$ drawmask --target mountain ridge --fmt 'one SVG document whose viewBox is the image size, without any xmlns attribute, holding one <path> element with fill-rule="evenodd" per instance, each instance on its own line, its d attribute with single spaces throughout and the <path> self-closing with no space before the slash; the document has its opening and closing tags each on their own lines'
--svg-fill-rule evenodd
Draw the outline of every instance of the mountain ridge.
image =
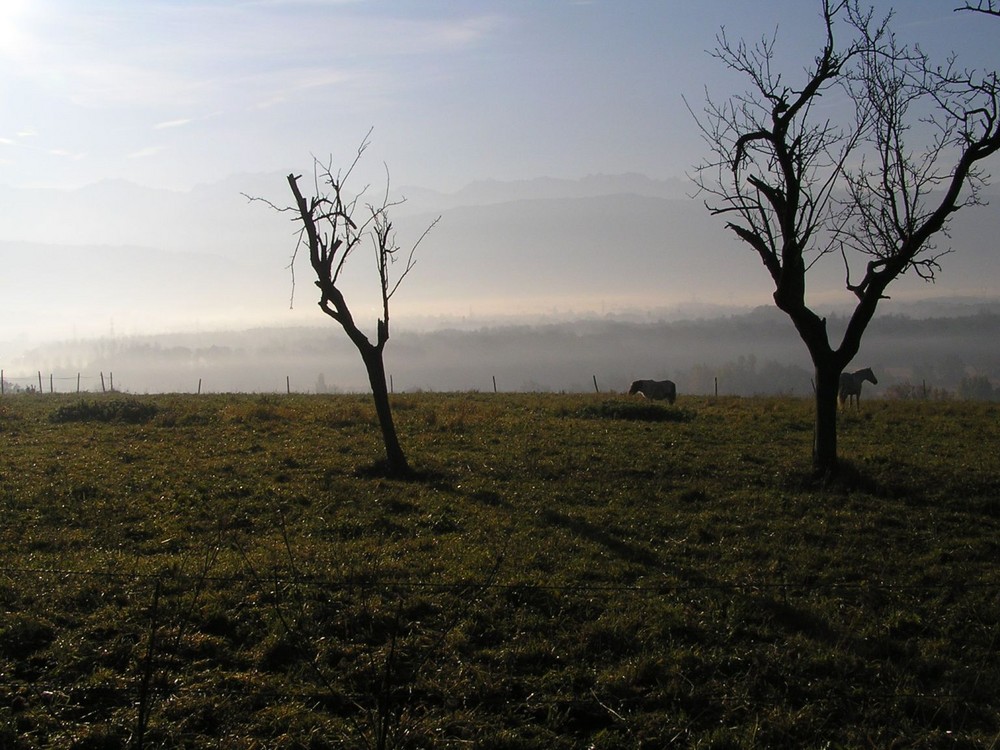
<svg viewBox="0 0 1000 750">
<path fill-rule="evenodd" d="M 399 244 L 406 249 L 438 215 L 442 219 L 417 250 L 415 267 L 393 301 L 395 324 L 411 319 L 578 315 L 714 304 L 740 306 L 769 303 L 774 288 L 759 259 L 696 201 L 682 194 L 683 182 L 626 173 L 569 179 L 544 177 L 518 181 L 483 180 L 449 195 L 424 190 L 393 213 Z M 243 195 L 273 190 L 258 197 L 281 207 L 287 186 L 283 174 L 232 175 L 182 192 L 108 181 L 72 191 L 0 189 L 5 216 L 0 225 L 0 248 L 6 267 L 0 279 L 0 340 L 54 338 L 101 333 L 112 319 L 163 330 L 180 326 L 297 321 L 315 315 L 311 272 L 300 255 L 293 312 L 288 310 L 293 287 L 288 265 L 298 239 L 293 217 Z M 912 273 L 894 284 L 879 312 L 891 312 L 911 299 L 990 296 L 1000 287 L 1000 258 L 993 239 L 1000 235 L 1000 213 L 982 207 L 965 209 L 955 220 L 949 244 L 957 251 L 944 259 L 937 284 L 929 287 Z M 840 257 L 829 256 L 809 277 L 811 300 L 818 311 L 852 303 L 853 297 L 844 290 L 844 269 Z M 350 302 L 361 318 L 375 316 L 378 306 L 370 288 L 371 262 L 366 251 L 352 259 L 344 284 Z"/>
</svg>

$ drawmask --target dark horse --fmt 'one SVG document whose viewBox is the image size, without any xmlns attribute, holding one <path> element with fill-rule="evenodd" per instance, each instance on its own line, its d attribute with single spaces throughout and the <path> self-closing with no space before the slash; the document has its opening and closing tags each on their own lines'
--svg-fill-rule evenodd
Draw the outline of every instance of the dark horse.
<svg viewBox="0 0 1000 750">
<path fill-rule="evenodd" d="M 866 380 L 876 385 L 878 381 L 870 368 L 866 368 L 850 373 L 842 373 L 840 377 L 839 388 L 839 400 L 842 408 L 846 403 L 849 407 L 852 396 L 855 400 L 855 407 L 859 409 L 862 384 Z"/>
<path fill-rule="evenodd" d="M 648 380 L 637 380 L 632 383 L 628 392 L 630 396 L 639 393 L 648 399 L 660 400 L 665 399 L 672 405 L 676 398 L 676 387 L 673 381 L 667 380 L 660 381 Z"/>
</svg>

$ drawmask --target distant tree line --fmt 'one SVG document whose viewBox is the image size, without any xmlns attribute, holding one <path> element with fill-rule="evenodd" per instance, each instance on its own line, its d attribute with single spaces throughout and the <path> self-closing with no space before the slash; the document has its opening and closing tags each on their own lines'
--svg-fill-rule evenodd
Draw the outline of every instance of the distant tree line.
<svg viewBox="0 0 1000 750">
<path fill-rule="evenodd" d="M 451 330 L 399 334 L 387 367 L 393 392 L 491 390 L 494 376 L 500 391 L 548 391 L 593 392 L 595 375 L 601 392 L 623 392 L 632 380 L 645 377 L 675 380 L 680 394 L 725 395 L 783 395 L 808 398 L 812 393 L 812 372 L 805 357 L 781 326 L 780 314 L 765 307 L 742 316 L 695 321 L 649 323 L 591 320 L 536 326 L 507 326 L 468 331 Z M 205 391 L 283 392 L 289 378 L 292 391 L 323 393 L 358 392 L 366 390 L 365 374 L 348 342 L 320 327 L 160 337 L 122 338 L 111 344 L 105 341 L 77 342 L 73 357 L 56 347 L 36 350 L 20 368 L 6 366 L 5 388 L 10 394 L 37 384 L 37 374 L 54 372 L 58 383 L 81 372 L 86 382 L 95 384 L 97 372 L 115 372 L 117 388 L 134 392 L 195 392 L 201 378 Z M 875 321 L 860 359 L 877 371 L 881 384 L 871 390 L 871 397 L 995 399 L 1000 380 L 1000 354 L 992 344 L 1000 334 L 1000 314 L 927 319 L 886 316 Z"/>
<path fill-rule="evenodd" d="M 962 378 L 954 392 L 938 387 L 928 387 L 926 381 L 916 384 L 909 381 L 900 382 L 889 386 L 884 394 L 886 398 L 904 400 L 946 400 L 954 397 L 959 400 L 980 401 L 1000 401 L 1000 387 L 994 386 L 989 377 L 982 375 L 970 375 Z"/>
</svg>

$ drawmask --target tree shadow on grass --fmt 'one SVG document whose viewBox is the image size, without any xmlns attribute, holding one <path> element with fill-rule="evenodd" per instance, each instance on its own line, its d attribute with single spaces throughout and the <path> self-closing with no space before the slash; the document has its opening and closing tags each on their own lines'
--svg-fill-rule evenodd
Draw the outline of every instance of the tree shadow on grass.
<svg viewBox="0 0 1000 750">
<path fill-rule="evenodd" d="M 440 489 L 453 489 L 453 477 L 443 470 L 432 468 L 411 468 L 405 472 L 391 470 L 386 459 L 380 459 L 371 463 L 357 466 L 352 473 L 355 478 L 364 479 L 384 479 L 430 485 Z"/>
<path fill-rule="evenodd" d="M 609 419 L 654 422 L 689 422 L 694 418 L 694 414 L 685 410 L 667 406 L 643 400 L 609 399 L 596 404 L 590 404 L 577 411 L 574 416 L 591 419 Z"/>
<path fill-rule="evenodd" d="M 941 477 L 916 465 L 880 465 L 877 461 L 869 464 L 857 462 L 840 457 L 836 471 L 819 474 L 804 467 L 786 474 L 782 483 L 785 488 L 797 492 L 813 492 L 836 497 L 868 497 L 888 501 L 901 502 L 908 506 L 920 507 L 925 506 L 941 507 L 942 501 Z M 967 510 L 973 506 L 967 492 L 956 492 L 962 499 L 961 506 Z"/>
<path fill-rule="evenodd" d="M 657 555 L 639 546 L 625 541 L 606 527 L 596 525 L 582 519 L 573 517 L 552 509 L 547 509 L 542 512 L 541 517 L 547 523 L 564 528 L 584 538 L 602 545 L 626 561 L 640 564 L 650 568 L 659 568 L 661 561 Z"/>
<path fill-rule="evenodd" d="M 793 469 L 784 476 L 784 486 L 796 491 L 823 491 L 835 493 L 844 493 L 863 492 L 875 495 L 880 495 L 880 486 L 874 477 L 848 460 L 840 459 L 836 472 L 827 471 L 819 472 L 804 465 L 800 468 Z"/>
</svg>

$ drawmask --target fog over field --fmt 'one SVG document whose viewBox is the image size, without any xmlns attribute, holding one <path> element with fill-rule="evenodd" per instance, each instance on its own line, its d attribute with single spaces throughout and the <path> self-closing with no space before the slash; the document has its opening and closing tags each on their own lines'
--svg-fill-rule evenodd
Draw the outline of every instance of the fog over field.
<svg viewBox="0 0 1000 750">
<path fill-rule="evenodd" d="M 471 325 L 427 331 L 400 330 L 389 342 L 386 359 L 394 391 L 593 391 L 623 392 L 634 378 L 671 378 L 684 393 L 739 395 L 776 394 L 803 396 L 811 394 L 811 367 L 804 348 L 782 313 L 771 307 L 761 307 L 749 312 L 695 320 L 658 320 L 654 314 L 475 327 Z M 75 391 L 79 373 L 81 390 L 100 391 L 102 385 L 131 392 L 281 392 L 364 392 L 369 387 L 357 352 L 339 329 L 330 325 L 106 338 L 57 343 L 33 349 L 15 360 L 6 372 L 7 386 L 36 387 L 42 372 L 42 390 Z M 889 395 L 901 383 L 954 394 L 968 378 L 979 376 L 1000 384 L 1000 303 L 964 301 L 933 306 L 941 312 L 962 314 L 935 317 L 883 316 L 873 323 L 855 365 L 873 367 L 881 381 L 878 386 L 865 386 L 867 396 Z M 830 318 L 832 329 L 845 324 L 843 318 Z"/>
<path fill-rule="evenodd" d="M 634 174 L 563 180 L 476 183 L 454 194 L 402 188 L 407 201 L 395 213 L 400 244 L 414 240 L 438 215 L 442 218 L 417 251 L 417 264 L 393 301 L 387 360 L 395 390 L 492 390 L 494 376 L 501 390 L 591 390 L 622 390 L 636 377 L 672 377 L 689 392 L 721 391 L 807 393 L 811 368 L 804 348 L 787 319 L 770 305 L 770 281 L 755 255 L 735 241 L 681 181 L 660 181 Z M 150 189 L 115 181 L 73 191 L 1 189 L 0 200 L 15 208 L 2 233 L 4 317 L 0 322 L 0 363 L 10 384 L 36 385 L 39 371 L 58 389 L 99 386 L 99 373 L 115 372 L 116 386 L 138 392 L 197 390 L 234 391 L 307 390 L 364 390 L 368 386 L 358 356 L 336 324 L 317 309 L 311 271 L 300 256 L 294 281 L 288 266 L 297 241 L 289 217 L 242 195 L 242 191 L 285 206 L 284 177 L 276 174 L 234 178 L 183 192 Z M 954 389 L 964 372 L 1000 378 L 990 358 L 996 350 L 996 305 L 1000 260 L 993 248 L 1000 226 L 997 210 L 991 206 L 961 210 L 936 284 L 906 275 L 890 290 L 855 362 Z M 843 290 L 843 261 L 828 255 L 811 275 L 810 296 L 835 333 L 853 298 Z M 363 250 L 358 252 L 345 287 L 358 318 L 373 332 L 377 292 L 363 283 L 373 270 Z M 51 205 L 60 205 L 61 222 L 45 222 Z"/>
</svg>

